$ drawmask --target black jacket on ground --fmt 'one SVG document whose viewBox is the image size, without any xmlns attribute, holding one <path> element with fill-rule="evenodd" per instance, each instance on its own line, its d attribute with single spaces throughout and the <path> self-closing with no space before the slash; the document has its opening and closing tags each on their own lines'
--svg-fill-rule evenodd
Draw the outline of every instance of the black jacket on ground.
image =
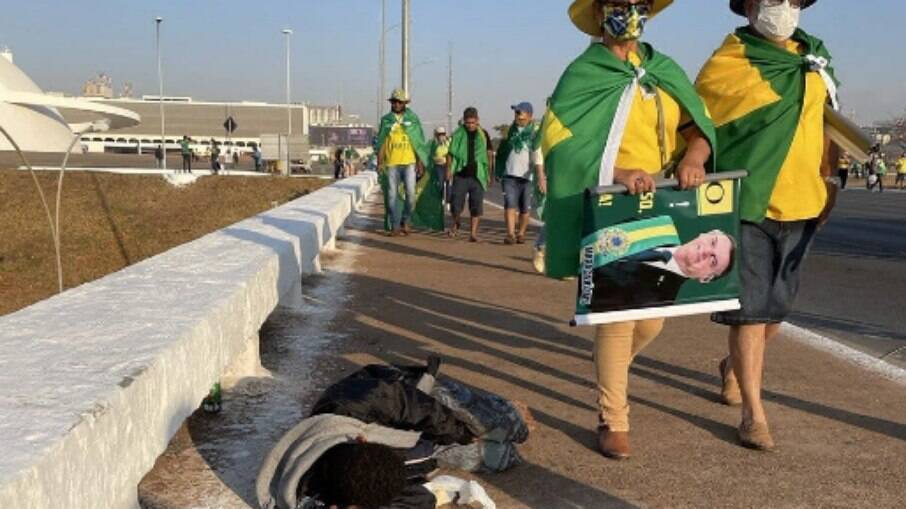
<svg viewBox="0 0 906 509">
<path fill-rule="evenodd" d="M 431 396 L 417 388 L 419 381 L 429 368 L 425 367 L 407 367 L 380 365 L 369 365 L 352 374 L 328 388 L 314 406 L 311 415 L 332 414 L 350 417 L 369 423 L 376 423 L 387 427 L 422 432 L 423 437 L 439 445 L 469 444 L 476 438 L 476 434 L 448 408 Z"/>
</svg>

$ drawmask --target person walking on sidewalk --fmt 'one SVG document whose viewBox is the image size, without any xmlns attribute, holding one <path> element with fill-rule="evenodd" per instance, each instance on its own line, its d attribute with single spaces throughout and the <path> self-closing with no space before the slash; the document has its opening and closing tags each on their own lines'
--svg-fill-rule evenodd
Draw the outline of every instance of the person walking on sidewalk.
<svg viewBox="0 0 906 509">
<path fill-rule="evenodd" d="M 540 147 L 536 147 L 534 142 L 538 128 L 533 119 L 533 106 L 527 101 L 510 107 L 514 112 L 514 121 L 511 125 L 507 134 L 497 151 L 496 159 L 497 177 L 501 178 L 504 195 L 505 218 L 507 231 L 505 244 L 523 244 L 529 223 L 533 189 L 533 176 L 537 171 L 536 167 L 543 164 Z"/>
<path fill-rule="evenodd" d="M 886 176 L 887 172 L 887 166 L 882 154 L 878 154 L 877 160 L 874 165 L 874 173 L 876 177 L 875 182 L 869 186 L 870 192 L 876 185 L 879 189 L 879 193 L 884 193 L 884 180 Z"/>
<path fill-rule="evenodd" d="M 688 146 L 675 170 L 682 188 L 695 188 L 704 182 L 705 166 L 714 145 L 714 128 L 691 82 L 678 64 L 649 45 L 639 41 L 647 22 L 668 7 L 673 0 L 575 0 L 568 11 L 575 26 L 595 39 L 586 51 L 567 67 L 550 100 L 541 133 L 548 192 L 544 215 L 547 230 L 546 275 L 556 278 L 575 277 L 579 272 L 579 253 L 585 189 L 603 184 L 624 184 L 631 194 L 655 192 L 654 177 L 670 164 L 680 134 Z M 599 411 L 598 446 L 604 457 L 623 460 L 630 456 L 629 429 L 628 370 L 636 355 L 659 335 L 665 322 L 660 318 L 603 325 L 597 328 L 594 349 Z"/>
<path fill-rule="evenodd" d="M 480 125 L 478 110 L 471 106 L 464 110 L 462 124 L 453 135 L 447 160 L 448 171 L 446 180 L 451 181 L 451 211 L 453 218 L 453 223 L 448 233 L 449 236 L 455 238 L 460 230 L 461 216 L 468 198 L 470 217 L 470 242 L 479 242 L 478 231 L 483 210 L 484 194 L 493 179 L 493 169 L 490 164 L 493 159 L 493 151 L 490 136 Z"/>
<path fill-rule="evenodd" d="M 156 168 L 161 169 L 165 166 L 163 164 L 165 155 L 163 147 L 160 143 L 155 149 L 154 153 Z"/>
<path fill-rule="evenodd" d="M 334 179 L 338 180 L 342 178 L 344 173 L 344 163 L 343 159 L 344 155 L 343 149 L 341 147 L 337 147 L 334 154 Z"/>
<path fill-rule="evenodd" d="M 903 190 L 906 185 L 906 153 L 905 151 L 897 162 L 896 169 L 897 172 L 895 184 L 898 186 L 898 189 Z"/>
<path fill-rule="evenodd" d="M 378 168 L 382 169 L 387 179 L 381 183 L 385 190 L 385 208 L 389 218 L 389 228 L 392 236 L 407 235 L 411 232 L 409 220 L 416 205 L 416 187 L 417 179 L 424 172 L 424 165 L 428 158 L 428 149 L 420 119 L 409 107 L 410 99 L 406 91 L 402 89 L 395 89 L 390 97 L 391 111 L 382 118 L 377 142 Z M 401 182 L 404 188 L 404 196 L 398 196 Z"/>
<path fill-rule="evenodd" d="M 852 162 L 850 158 L 848 153 L 844 152 L 843 153 L 838 162 L 837 167 L 837 175 L 840 181 L 840 191 L 845 190 L 847 185 L 849 174 L 850 169 Z"/>
<path fill-rule="evenodd" d="M 211 169 L 213 174 L 216 175 L 218 174 L 221 168 L 220 157 L 221 153 L 220 144 L 211 139 Z"/>
<path fill-rule="evenodd" d="M 192 157 L 192 152 L 189 138 L 184 135 L 180 142 L 181 153 L 182 157 L 182 172 L 192 173 L 191 167 Z"/>
<path fill-rule="evenodd" d="M 450 199 L 449 195 L 450 187 L 447 177 L 447 157 L 449 153 L 450 141 L 445 127 L 441 126 L 435 129 L 434 138 L 431 144 L 430 151 L 431 156 L 434 166 L 435 177 L 444 203 L 448 203 Z"/>
<path fill-rule="evenodd" d="M 711 315 L 714 322 L 729 326 L 729 356 L 720 362 L 719 371 L 723 381 L 722 398 L 727 405 L 743 405 L 738 437 L 743 446 L 766 451 L 774 448 L 761 396 L 765 348 L 791 310 L 798 291 L 802 262 L 819 227 L 826 222 L 835 205 L 838 183 L 831 173 L 840 153 L 825 134 L 824 109 L 827 102 L 837 107 L 836 82 L 830 56 L 822 41 L 797 28 L 801 10 L 811 7 L 817 0 L 730 0 L 730 9 L 750 22 L 730 35 L 702 68 L 696 85 L 718 128 L 717 170 L 747 169 L 750 175 L 743 181 L 739 200 L 741 220 L 739 257 L 742 310 Z"/>
</svg>

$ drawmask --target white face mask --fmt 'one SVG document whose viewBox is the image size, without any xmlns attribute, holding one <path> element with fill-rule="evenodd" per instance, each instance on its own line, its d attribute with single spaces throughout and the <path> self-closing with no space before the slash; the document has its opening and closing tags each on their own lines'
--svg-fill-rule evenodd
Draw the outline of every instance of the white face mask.
<svg viewBox="0 0 906 509">
<path fill-rule="evenodd" d="M 774 6 L 767 6 L 763 3 L 758 3 L 757 12 L 755 18 L 750 20 L 753 26 L 759 33 L 768 38 L 777 41 L 783 41 L 788 39 L 793 35 L 799 24 L 801 9 L 792 7 L 788 0 L 784 0 L 780 5 Z"/>
</svg>

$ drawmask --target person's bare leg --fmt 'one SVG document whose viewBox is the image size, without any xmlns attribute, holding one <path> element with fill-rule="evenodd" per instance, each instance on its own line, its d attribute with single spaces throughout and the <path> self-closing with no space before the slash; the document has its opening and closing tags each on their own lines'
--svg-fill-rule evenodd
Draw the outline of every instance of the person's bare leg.
<svg viewBox="0 0 906 509">
<path fill-rule="evenodd" d="M 745 325 L 731 327 L 729 339 L 730 356 L 741 391 L 743 399 L 742 415 L 744 420 L 750 420 L 760 422 L 767 422 L 761 400 L 761 387 L 766 329 L 765 325 Z"/>
<path fill-rule="evenodd" d="M 762 380 L 767 327 L 761 324 L 731 327 L 729 339 L 730 355 L 742 396 L 742 421 L 739 431 L 739 439 L 745 446 L 762 450 L 770 450 L 775 446 L 769 432 L 761 396 Z"/>
<path fill-rule="evenodd" d="M 471 225 L 470 240 L 474 242 L 478 242 L 478 232 L 480 221 L 480 216 L 477 217 L 473 216 L 469 219 L 471 220 Z"/>
<path fill-rule="evenodd" d="M 524 241 L 529 224 L 530 218 L 530 213 L 524 213 L 519 215 L 518 238 Z"/>
<path fill-rule="evenodd" d="M 452 215 L 452 223 L 450 228 L 448 231 L 448 237 L 455 238 L 458 234 L 460 229 L 461 219 L 461 215 Z"/>
<path fill-rule="evenodd" d="M 511 243 L 515 241 L 516 221 L 517 212 L 516 209 L 505 209 L 505 217 L 507 233 L 507 243 Z"/>
<path fill-rule="evenodd" d="M 721 363 L 721 368 L 724 379 L 723 396 L 725 403 L 731 406 L 736 406 L 741 404 L 740 398 L 741 398 L 739 383 L 736 375 L 731 353 Z M 766 348 L 778 334 L 781 324 L 769 324 L 765 326 L 765 338 L 764 343 Z M 726 364 L 727 370 L 723 369 Z"/>
</svg>

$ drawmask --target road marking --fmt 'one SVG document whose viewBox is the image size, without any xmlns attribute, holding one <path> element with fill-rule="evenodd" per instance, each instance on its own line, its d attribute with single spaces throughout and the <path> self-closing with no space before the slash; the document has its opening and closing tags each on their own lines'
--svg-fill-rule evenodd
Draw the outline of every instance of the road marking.
<svg viewBox="0 0 906 509">
<path fill-rule="evenodd" d="M 898 384 L 906 385 L 906 370 L 890 363 L 840 343 L 832 339 L 809 330 L 789 323 L 783 323 L 780 330 L 794 340 L 818 350 L 823 351 Z"/>
</svg>

